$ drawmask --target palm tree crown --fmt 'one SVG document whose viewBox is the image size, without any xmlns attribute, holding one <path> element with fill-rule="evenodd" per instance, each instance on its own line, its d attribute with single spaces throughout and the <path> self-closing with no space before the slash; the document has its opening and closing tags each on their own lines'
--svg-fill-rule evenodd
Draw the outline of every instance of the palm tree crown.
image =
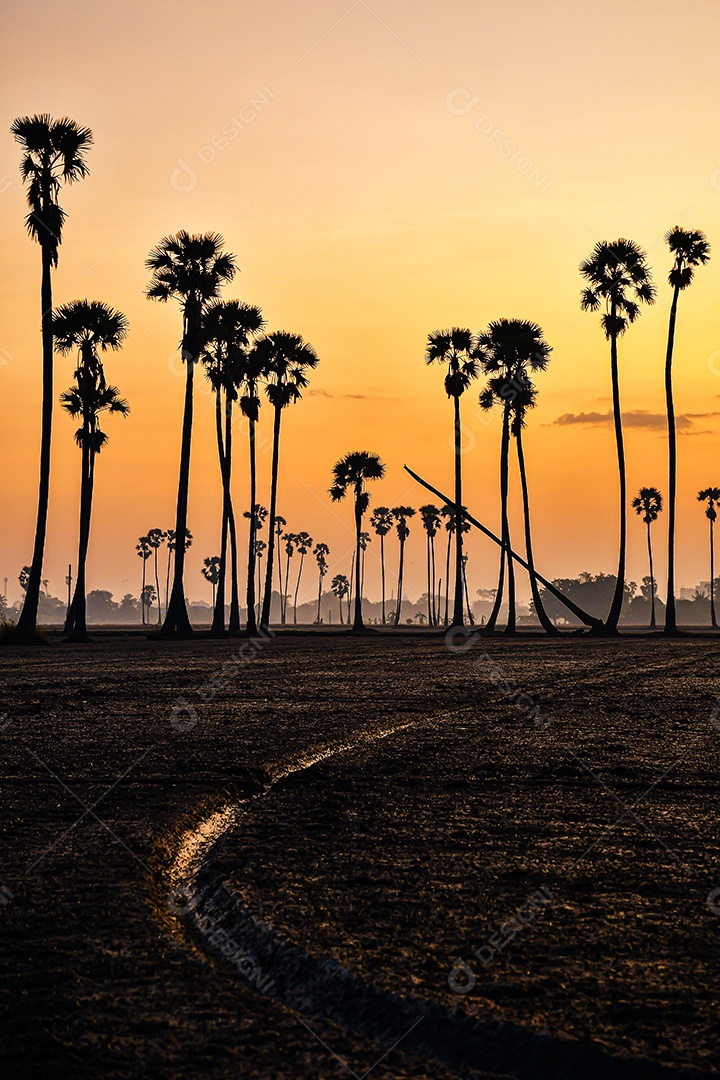
<svg viewBox="0 0 720 1080">
<path fill-rule="evenodd" d="M 454 327 L 448 330 L 434 332 L 429 335 L 426 350 L 425 359 L 428 364 L 438 363 L 448 365 L 445 380 L 445 389 L 448 397 L 458 397 L 466 391 L 473 379 L 477 378 L 478 366 L 474 351 L 474 339 L 470 330 Z"/>
<path fill-rule="evenodd" d="M 641 515 L 645 524 L 651 524 L 655 522 L 663 508 L 663 501 L 662 496 L 658 489 L 654 487 L 643 487 L 632 501 L 632 506 L 638 515 Z"/>
<path fill-rule="evenodd" d="M 673 264 L 668 276 L 669 284 L 683 291 L 692 283 L 695 267 L 708 263 L 710 256 L 710 245 L 702 231 L 698 230 L 686 230 L 679 226 L 676 226 L 665 235 L 665 240 L 674 258 Z"/>
<path fill-rule="evenodd" d="M 644 251 L 632 241 L 622 238 L 613 242 L 602 241 L 597 243 L 590 257 L 581 264 L 580 273 L 590 283 L 583 291 L 581 298 L 582 310 L 597 311 L 604 302 L 605 308 L 601 322 L 607 338 L 622 335 L 630 324 L 636 320 L 640 312 L 640 303 L 653 304 L 656 293 Z"/>
<path fill-rule="evenodd" d="M 359 506 L 361 515 L 365 513 L 369 502 L 369 495 L 364 489 L 365 481 L 370 480 L 382 479 L 385 474 L 385 466 L 381 461 L 378 455 L 368 452 L 351 452 L 333 466 L 333 483 L 329 491 L 332 501 L 338 501 L 345 497 L 349 488 L 355 488 L 359 493 Z"/>
</svg>

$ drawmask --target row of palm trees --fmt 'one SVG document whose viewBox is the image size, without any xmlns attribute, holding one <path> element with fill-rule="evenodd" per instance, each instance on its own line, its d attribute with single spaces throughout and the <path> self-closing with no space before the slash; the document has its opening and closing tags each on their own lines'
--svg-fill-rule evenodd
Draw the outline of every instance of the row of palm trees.
<svg viewBox="0 0 720 1080">
<path fill-rule="evenodd" d="M 247 421 L 249 452 L 249 533 L 246 600 L 248 632 L 269 626 L 274 567 L 279 542 L 289 543 L 277 507 L 282 414 L 300 399 L 319 356 L 299 334 L 267 331 L 259 307 L 220 297 L 221 289 L 235 278 L 237 265 L 218 233 L 179 233 L 164 238 L 145 260 L 150 276 L 146 297 L 159 302 L 177 301 L 181 314 L 180 354 L 185 366 L 185 388 L 174 536 L 186 536 L 193 422 L 195 368 L 199 363 L 213 390 L 222 505 L 212 633 L 241 632 L 237 524 L 231 493 L 234 409 L 238 408 Z M 35 635 L 47 524 L 53 397 L 53 350 L 79 352 L 73 386 L 62 395 L 62 406 L 82 423 L 75 435 L 82 455 L 78 568 L 75 592 L 68 611 L 67 630 L 75 638 L 86 635 L 84 591 L 96 457 L 108 440 L 99 422 L 103 413 L 128 414 L 128 404 L 106 379 L 101 354 L 122 347 L 128 332 L 124 315 L 99 302 L 79 301 L 52 311 L 52 272 L 57 266 L 66 214 L 58 202 L 63 185 L 85 178 L 92 133 L 73 121 L 40 115 L 16 119 L 11 130 L 22 147 L 21 173 L 27 185 L 27 231 L 40 247 L 43 375 L 40 474 L 35 538 L 26 594 L 17 629 L 20 640 Z M 434 546 L 438 516 L 445 513 L 454 551 L 453 605 L 443 621 L 462 627 L 467 589 L 463 537 L 472 523 L 492 536 L 463 506 L 461 399 L 481 373 L 487 377 L 478 399 L 482 409 L 501 409 L 500 466 L 501 537 L 497 592 L 486 630 L 493 632 L 507 590 L 507 633 L 516 631 L 515 561 L 527 568 L 536 613 L 546 633 L 558 633 L 542 604 L 538 583 L 551 587 L 535 570 L 523 431 L 538 397 L 534 377 L 547 369 L 552 350 L 537 322 L 500 318 L 478 334 L 458 327 L 429 334 L 425 361 L 445 368 L 444 389 L 453 406 L 454 490 L 439 509 L 429 504 L 420 510 L 427 533 L 428 620 L 437 624 Z M 656 295 L 645 253 L 632 241 L 599 242 L 579 270 L 586 283 L 580 300 L 583 311 L 602 311 L 601 326 L 610 345 L 610 367 L 619 481 L 620 521 L 616 586 L 607 620 L 587 623 L 604 632 L 616 632 L 624 593 L 627 522 L 626 475 L 617 342 Z M 709 261 L 709 245 L 703 233 L 675 227 L 665 237 L 673 260 L 668 280 L 672 290 L 665 368 L 669 447 L 668 478 L 668 582 L 665 633 L 676 632 L 674 585 L 675 519 L 677 457 L 672 368 L 679 296 L 693 281 L 695 269 Z M 335 464 L 330 495 L 334 501 L 353 494 L 356 547 L 351 586 L 355 595 L 354 629 L 361 629 L 363 519 L 369 505 L 368 483 L 381 478 L 386 469 L 376 454 L 357 450 Z M 184 588 L 185 544 L 175 545 L 171 588 L 161 617 L 155 538 L 137 546 L 145 567 L 145 547 L 155 552 L 156 589 L 163 636 L 191 635 Z M 265 519 L 257 502 L 256 428 L 264 395 L 272 411 L 273 429 L 267 545 L 257 537 Z M 377 508 L 372 520 L 380 520 L 383 608 L 385 604 L 384 538 L 393 522 L 400 541 L 396 622 L 401 614 L 405 547 L 413 508 Z M 525 560 L 513 550 L 509 522 L 510 447 L 514 441 L 523 505 Z M 300 535 L 301 566 L 313 543 L 306 533 Z M 265 550 L 265 585 L 260 589 L 258 566 Z M 445 595 L 449 598 L 450 550 L 449 543 Z M 229 589 L 229 624 L 225 626 L 226 596 Z"/>
</svg>

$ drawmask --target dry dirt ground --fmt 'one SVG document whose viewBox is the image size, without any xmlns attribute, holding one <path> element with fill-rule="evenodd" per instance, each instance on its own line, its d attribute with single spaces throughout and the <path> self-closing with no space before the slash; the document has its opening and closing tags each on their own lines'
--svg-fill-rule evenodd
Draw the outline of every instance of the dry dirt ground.
<svg viewBox="0 0 720 1080">
<path fill-rule="evenodd" d="M 319 958 L 333 958 L 369 984 L 484 1018 L 507 1019 L 534 1031 L 594 1041 L 606 1050 L 715 1076 L 719 1052 L 720 867 L 718 813 L 720 766 L 719 645 L 711 640 L 484 638 L 450 650 L 442 637 L 420 633 L 352 637 L 288 633 L 256 648 L 237 641 L 169 643 L 106 635 L 92 645 L 2 650 L 0 711 L 2 860 L 0 864 L 0 1065 L 5 1076 L 218 1077 L 447 1077 L 460 1075 L 397 1046 L 394 1050 L 322 1019 L 296 1012 L 262 994 L 177 934 L 164 914 L 167 861 L 177 835 L 211 806 L 250 796 L 223 853 L 222 874 L 249 907 L 281 935 Z M 345 744 L 348 748 L 263 790 L 268 775 L 312 750 Z M 406 722 L 410 725 L 376 742 L 360 737 Z"/>
</svg>

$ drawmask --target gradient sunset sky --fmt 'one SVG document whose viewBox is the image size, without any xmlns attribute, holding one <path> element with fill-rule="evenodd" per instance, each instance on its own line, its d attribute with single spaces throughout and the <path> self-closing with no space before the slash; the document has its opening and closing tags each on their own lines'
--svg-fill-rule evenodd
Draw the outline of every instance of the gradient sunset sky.
<svg viewBox="0 0 720 1080">
<path fill-rule="evenodd" d="M 242 270 L 223 294 L 261 305 L 269 328 L 301 333 L 321 358 L 304 400 L 284 415 L 279 507 L 289 526 L 331 546 L 331 574 L 350 571 L 351 507 L 327 499 L 332 463 L 349 450 L 371 449 L 388 464 L 388 479 L 372 487 L 372 504 L 423 504 L 430 498 L 401 471 L 404 462 L 450 493 L 452 411 L 442 387 L 443 372 L 422 363 L 427 333 L 453 324 L 479 330 L 501 316 L 539 321 L 554 351 L 526 437 L 538 569 L 549 577 L 616 570 L 617 480 L 610 410 L 609 351 L 595 314 L 581 314 L 579 264 L 597 240 L 627 236 L 646 248 L 660 293 L 620 345 L 630 495 L 644 484 L 667 488 L 663 366 L 669 302 L 667 230 L 677 224 L 706 231 L 715 256 L 681 300 L 676 357 L 676 406 L 679 416 L 678 584 L 708 579 L 706 520 L 696 499 L 698 488 L 720 484 L 720 130 L 720 6 L 707 0 L 504 3 L 414 0 L 267 2 L 29 2 L 5 10 L 1 51 L 0 218 L 3 282 L 0 296 L 0 435 L 3 519 L 0 566 L 10 601 L 19 597 L 18 572 L 30 561 L 36 501 L 40 406 L 39 249 L 24 234 L 25 195 L 18 171 L 20 151 L 8 131 L 15 116 L 40 112 L 69 116 L 94 131 L 89 177 L 60 196 L 68 218 L 54 282 L 55 305 L 84 297 L 106 301 L 129 316 L 127 348 L 107 360 L 107 375 L 130 401 L 130 419 L 108 418 L 109 445 L 99 458 L 87 587 L 139 593 L 141 565 L 134 544 L 151 527 L 173 528 L 183 393 L 178 305 L 146 301 L 144 258 L 163 236 L 181 229 L 220 231 Z M 195 540 L 186 570 L 188 596 L 210 598 L 198 568 L 219 549 L 220 487 L 210 394 L 198 387 L 189 517 Z M 44 577 L 61 597 L 68 563 L 76 560 L 80 460 L 71 419 L 55 412 L 50 518 Z M 477 404 L 480 382 L 464 397 L 466 502 L 479 519 L 498 530 L 499 417 L 482 416 Z M 495 584 L 498 553 L 487 541 L 471 539 L 470 588 Z M 412 599 L 424 588 L 424 540 L 416 518 L 408 545 L 408 585 Z M 628 577 L 639 582 L 647 572 L 644 526 L 630 516 Z M 247 509 L 246 444 L 236 439 L 235 492 L 237 512 Z M 658 578 L 664 580 L 665 514 L 655 529 Z M 56 396 L 70 383 L 73 359 L 56 359 Z M 515 545 L 522 551 L 517 477 L 513 475 Z M 261 501 L 267 504 L 270 455 L 261 453 Z M 377 595 L 377 558 L 369 560 L 367 590 Z M 261 430 L 269 440 L 270 410 L 263 407 Z M 308 572 L 308 599 L 317 586 Z"/>
</svg>

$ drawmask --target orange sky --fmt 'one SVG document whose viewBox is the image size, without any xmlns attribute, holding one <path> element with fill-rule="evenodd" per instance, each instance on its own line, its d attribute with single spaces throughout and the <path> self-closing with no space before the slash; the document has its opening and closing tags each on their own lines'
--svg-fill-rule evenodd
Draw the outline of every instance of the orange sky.
<svg viewBox="0 0 720 1080">
<path fill-rule="evenodd" d="M 219 2 L 38 3 L 5 11 L 0 69 L 4 107 L 0 135 L 0 215 L 3 285 L 0 295 L 0 441 L 3 514 L 0 567 L 11 601 L 19 596 L 18 571 L 30 558 L 35 511 L 40 399 L 39 250 L 24 234 L 25 195 L 18 174 L 19 149 L 7 132 L 14 116 L 39 111 L 69 115 L 95 131 L 89 177 L 61 195 L 68 217 L 55 284 L 55 304 L 84 297 L 106 301 L 126 312 L 132 329 L 125 350 L 107 361 L 108 374 L 130 401 L 132 415 L 106 423 L 111 442 L 99 460 L 88 587 L 138 592 L 141 565 L 133 545 L 148 528 L 173 526 L 183 385 L 177 373 L 178 310 L 146 301 L 144 257 L 163 235 L 180 229 L 221 231 L 242 270 L 225 294 L 262 305 L 270 328 L 302 333 L 321 357 L 307 399 L 285 413 L 279 509 L 291 526 L 331 545 L 331 573 L 349 571 L 350 506 L 331 506 L 326 494 L 333 462 L 350 449 L 372 449 L 388 463 L 388 479 L 372 489 L 373 503 L 421 505 L 426 496 L 400 471 L 404 461 L 449 491 L 451 408 L 442 390 L 442 372 L 422 365 L 427 332 L 454 324 L 480 330 L 494 317 L 532 318 L 542 325 L 554 352 L 526 438 L 538 566 L 548 577 L 615 569 L 617 498 L 612 430 L 605 422 L 555 424 L 559 416 L 609 411 L 609 354 L 595 315 L 580 315 L 578 265 L 598 238 L 630 237 L 648 249 L 660 296 L 620 345 L 623 408 L 634 415 L 627 427 L 628 487 L 667 486 L 662 372 L 669 294 L 664 232 L 676 223 L 703 230 L 720 246 L 719 9 L 716 3 L 656 0 L 520 3 L 398 0 L 237 3 Z M 685 586 L 707 578 L 706 523 L 695 497 L 698 487 L 720 483 L 716 451 L 720 422 L 720 250 L 681 302 L 676 374 L 677 410 L 687 417 L 680 442 L 678 581 Z M 219 485 L 210 396 L 199 392 L 188 523 L 197 538 L 189 556 L 187 587 L 191 598 L 209 595 L 198 567 L 218 549 Z M 56 410 L 46 578 L 60 596 L 68 561 L 75 561 L 80 463 L 71 420 Z M 468 505 L 490 527 L 497 527 L 498 420 L 479 417 L 475 389 L 462 401 L 469 439 L 464 461 Z M 496 552 L 478 538 L 471 543 L 471 587 L 494 584 Z M 424 544 L 417 524 L 408 545 L 410 593 L 424 587 Z M 639 581 L 646 571 L 643 527 L 632 515 L 628 576 Z M 245 509 L 246 446 L 236 443 L 236 502 Z M 72 358 L 57 359 L 57 395 L 70 381 Z M 664 521 L 656 530 L 659 578 L 664 574 Z M 270 455 L 263 455 L 262 498 L 266 502 Z"/>
</svg>

